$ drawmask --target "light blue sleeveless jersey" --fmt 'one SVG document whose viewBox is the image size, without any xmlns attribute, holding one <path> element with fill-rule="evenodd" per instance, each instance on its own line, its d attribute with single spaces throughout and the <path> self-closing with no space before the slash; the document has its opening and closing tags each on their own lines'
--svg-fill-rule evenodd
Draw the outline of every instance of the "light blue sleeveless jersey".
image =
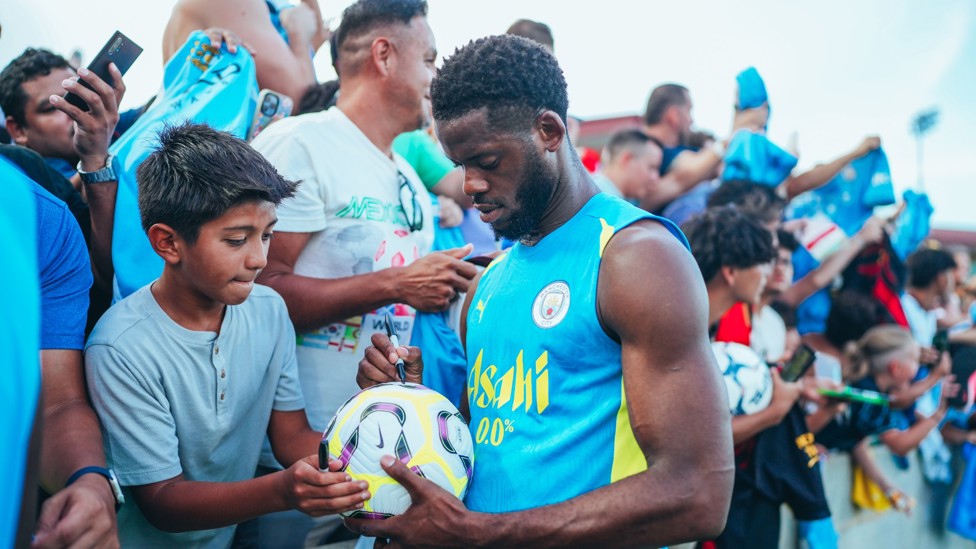
<svg viewBox="0 0 976 549">
<path fill-rule="evenodd" d="M 515 511 L 561 502 L 645 470 L 647 465 L 631 429 L 623 387 L 620 346 L 604 333 L 596 313 L 597 278 L 603 251 L 615 232 L 641 219 L 657 219 L 687 247 L 687 240 L 674 224 L 601 192 L 589 200 L 572 219 L 531 248 L 518 243 L 486 268 L 467 315 L 467 394 L 471 417 L 470 428 L 475 440 L 475 473 L 464 502 L 471 510 L 496 513 Z"/>
</svg>

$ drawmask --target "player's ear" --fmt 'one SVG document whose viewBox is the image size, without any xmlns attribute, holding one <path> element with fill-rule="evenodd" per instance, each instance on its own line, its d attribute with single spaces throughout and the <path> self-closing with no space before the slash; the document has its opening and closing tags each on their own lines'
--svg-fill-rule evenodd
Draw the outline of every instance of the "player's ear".
<svg viewBox="0 0 976 549">
<path fill-rule="evenodd" d="M 179 236 L 176 230 L 166 224 L 158 223 L 151 226 L 147 232 L 150 243 L 155 252 L 165 261 L 170 264 L 175 265 L 179 263 L 181 258 L 182 246 L 185 242 Z"/>
<path fill-rule="evenodd" d="M 539 136 L 547 152 L 554 152 L 558 150 L 566 136 L 566 127 L 561 118 L 558 114 L 550 110 L 546 110 L 537 116 L 534 126 L 535 131 Z"/>
<path fill-rule="evenodd" d="M 727 284 L 731 286 L 733 284 L 735 276 L 736 268 L 731 266 L 721 266 L 717 276 L 720 276 Z"/>
</svg>

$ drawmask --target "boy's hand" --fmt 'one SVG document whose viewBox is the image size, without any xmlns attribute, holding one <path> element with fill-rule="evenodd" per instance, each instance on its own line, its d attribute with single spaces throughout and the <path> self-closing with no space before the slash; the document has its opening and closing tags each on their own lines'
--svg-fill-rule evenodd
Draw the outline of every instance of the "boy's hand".
<svg viewBox="0 0 976 549">
<path fill-rule="evenodd" d="M 406 377 L 406 382 L 421 383 L 423 367 L 422 353 L 418 347 L 394 347 L 388 336 L 382 333 L 376 333 L 371 336 L 372 345 L 366 349 L 364 357 L 360 362 L 356 380 L 361 389 L 384 383 L 400 381 L 395 364 L 398 356 L 404 360 Z"/>
<path fill-rule="evenodd" d="M 314 517 L 361 509 L 364 501 L 369 498 L 368 485 L 365 481 L 353 481 L 347 473 L 339 472 L 343 464 L 337 460 L 329 460 L 329 471 L 320 471 L 318 467 L 318 457 L 314 455 L 300 460 L 281 473 L 280 493 L 289 508 L 295 509 Z"/>
<path fill-rule="evenodd" d="M 769 406 L 781 417 L 786 415 L 800 396 L 802 391 L 801 383 L 787 382 L 782 379 L 777 368 L 772 368 L 770 372 L 772 376 L 773 388 L 772 400 Z"/>
</svg>

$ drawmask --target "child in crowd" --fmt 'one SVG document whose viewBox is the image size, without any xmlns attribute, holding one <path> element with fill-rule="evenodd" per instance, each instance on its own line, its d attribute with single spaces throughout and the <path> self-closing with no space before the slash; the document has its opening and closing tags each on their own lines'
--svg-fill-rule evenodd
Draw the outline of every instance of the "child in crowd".
<svg viewBox="0 0 976 549">
<path fill-rule="evenodd" d="M 160 278 L 112 307 L 97 324 L 86 346 L 87 375 L 92 401 L 102 424 L 107 458 L 129 502 L 117 514 L 121 546 L 230 546 L 238 522 L 274 511 L 297 509 L 314 516 L 359 508 L 368 496 L 366 482 L 352 482 L 336 461 L 320 465 L 315 454 L 321 437 L 307 423 L 295 359 L 295 333 L 282 298 L 270 288 L 253 284 L 264 265 L 276 217 L 276 205 L 294 193 L 297 184 L 284 180 L 266 160 L 241 140 L 203 125 L 187 123 L 161 131 L 158 148 L 137 170 L 141 219 L 154 251 L 166 262 Z M 252 479 L 266 433 L 276 457 L 288 469 Z"/>
</svg>

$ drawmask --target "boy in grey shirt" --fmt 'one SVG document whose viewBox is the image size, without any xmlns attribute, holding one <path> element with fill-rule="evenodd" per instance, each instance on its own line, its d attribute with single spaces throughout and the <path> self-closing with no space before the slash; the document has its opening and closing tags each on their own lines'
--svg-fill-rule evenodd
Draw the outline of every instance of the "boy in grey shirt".
<svg viewBox="0 0 976 549">
<path fill-rule="evenodd" d="M 264 264 L 280 200 L 292 195 L 297 184 L 284 180 L 267 161 L 241 140 L 202 125 L 188 123 L 161 131 L 159 148 L 138 168 L 140 214 L 153 249 L 166 262 L 161 277 L 111 308 L 96 325 L 85 350 L 87 376 L 93 404 L 102 424 L 107 458 L 129 502 L 118 514 L 121 546 L 226 547 L 232 543 L 235 524 L 266 513 L 294 508 L 315 516 L 359 508 L 368 496 L 366 482 L 352 482 L 336 460 L 328 464 L 329 471 L 320 471 L 316 452 L 321 435 L 308 427 L 295 361 L 295 335 L 283 300 L 270 288 L 253 284 Z M 276 457 L 288 469 L 257 478 L 253 477 L 266 432 Z"/>
</svg>

